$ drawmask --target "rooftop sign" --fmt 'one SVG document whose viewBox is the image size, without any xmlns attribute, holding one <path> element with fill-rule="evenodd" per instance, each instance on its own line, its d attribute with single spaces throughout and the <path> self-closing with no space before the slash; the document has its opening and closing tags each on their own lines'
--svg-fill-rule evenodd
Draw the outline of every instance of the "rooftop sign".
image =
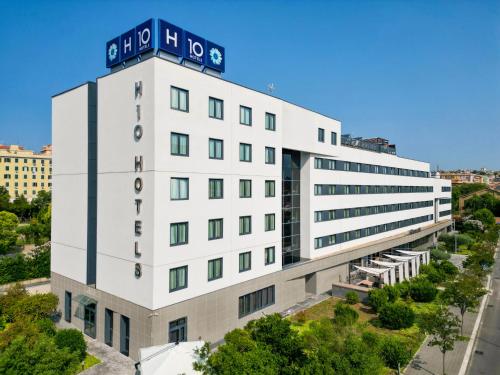
<svg viewBox="0 0 500 375">
<path fill-rule="evenodd" d="M 154 23 L 154 19 L 149 19 L 132 29 L 111 40 L 106 43 L 106 67 L 110 68 L 141 55 L 142 54 L 152 50 L 162 51 L 178 57 L 182 60 L 187 60 L 211 69 L 221 72 L 225 71 L 225 48 L 179 27 L 160 19 L 157 21 L 158 39 L 156 44 Z"/>
</svg>

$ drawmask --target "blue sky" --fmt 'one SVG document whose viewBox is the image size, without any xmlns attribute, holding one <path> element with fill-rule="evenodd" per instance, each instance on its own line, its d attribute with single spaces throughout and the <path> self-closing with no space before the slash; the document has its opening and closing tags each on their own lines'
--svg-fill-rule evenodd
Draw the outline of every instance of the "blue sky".
<svg viewBox="0 0 500 375">
<path fill-rule="evenodd" d="M 275 95 L 343 121 L 343 132 L 365 137 L 382 136 L 397 144 L 400 155 L 430 162 L 443 168 L 500 168 L 500 1 L 261 1 L 255 2 L 219 1 L 10 1 L 0 0 L 0 37 L 2 41 L 0 68 L 2 74 L 0 94 L 0 143 L 17 143 L 36 149 L 50 142 L 51 105 L 50 96 L 106 73 L 105 62 L 105 42 L 148 18 L 161 18 L 225 46 L 227 59 L 225 78 L 263 91 L 271 81 L 276 87 Z"/>
</svg>

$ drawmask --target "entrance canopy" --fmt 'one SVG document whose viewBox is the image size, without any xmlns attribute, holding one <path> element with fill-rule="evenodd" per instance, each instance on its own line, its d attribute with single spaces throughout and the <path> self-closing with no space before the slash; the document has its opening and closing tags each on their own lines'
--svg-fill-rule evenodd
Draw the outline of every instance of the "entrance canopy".
<svg viewBox="0 0 500 375">
<path fill-rule="evenodd" d="M 75 316 L 81 319 L 84 319 L 85 313 L 85 307 L 86 307 L 90 305 L 96 305 L 97 301 L 94 299 L 90 297 L 89 297 L 82 294 L 76 296 L 73 300 L 78 304 L 77 308 L 75 312 Z"/>
</svg>

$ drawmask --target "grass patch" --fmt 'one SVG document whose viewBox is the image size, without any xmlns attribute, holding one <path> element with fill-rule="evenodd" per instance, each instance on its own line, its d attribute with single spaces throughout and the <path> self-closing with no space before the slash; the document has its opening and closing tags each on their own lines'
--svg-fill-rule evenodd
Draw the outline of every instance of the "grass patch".
<svg viewBox="0 0 500 375">
<path fill-rule="evenodd" d="M 100 363 L 101 363 L 101 360 L 98 358 L 88 353 L 87 353 L 85 358 L 84 361 L 82 371 L 86 370 L 91 367 Z"/>
</svg>

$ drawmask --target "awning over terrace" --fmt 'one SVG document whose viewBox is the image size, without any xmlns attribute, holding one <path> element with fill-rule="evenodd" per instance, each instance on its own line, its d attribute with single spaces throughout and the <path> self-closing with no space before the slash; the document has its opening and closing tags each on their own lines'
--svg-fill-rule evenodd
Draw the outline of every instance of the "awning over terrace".
<svg viewBox="0 0 500 375">
<path fill-rule="evenodd" d="M 393 268 L 398 266 L 402 264 L 402 262 L 388 262 L 373 260 L 371 260 L 371 263 L 375 263 L 374 264 L 390 268 Z"/>
</svg>

